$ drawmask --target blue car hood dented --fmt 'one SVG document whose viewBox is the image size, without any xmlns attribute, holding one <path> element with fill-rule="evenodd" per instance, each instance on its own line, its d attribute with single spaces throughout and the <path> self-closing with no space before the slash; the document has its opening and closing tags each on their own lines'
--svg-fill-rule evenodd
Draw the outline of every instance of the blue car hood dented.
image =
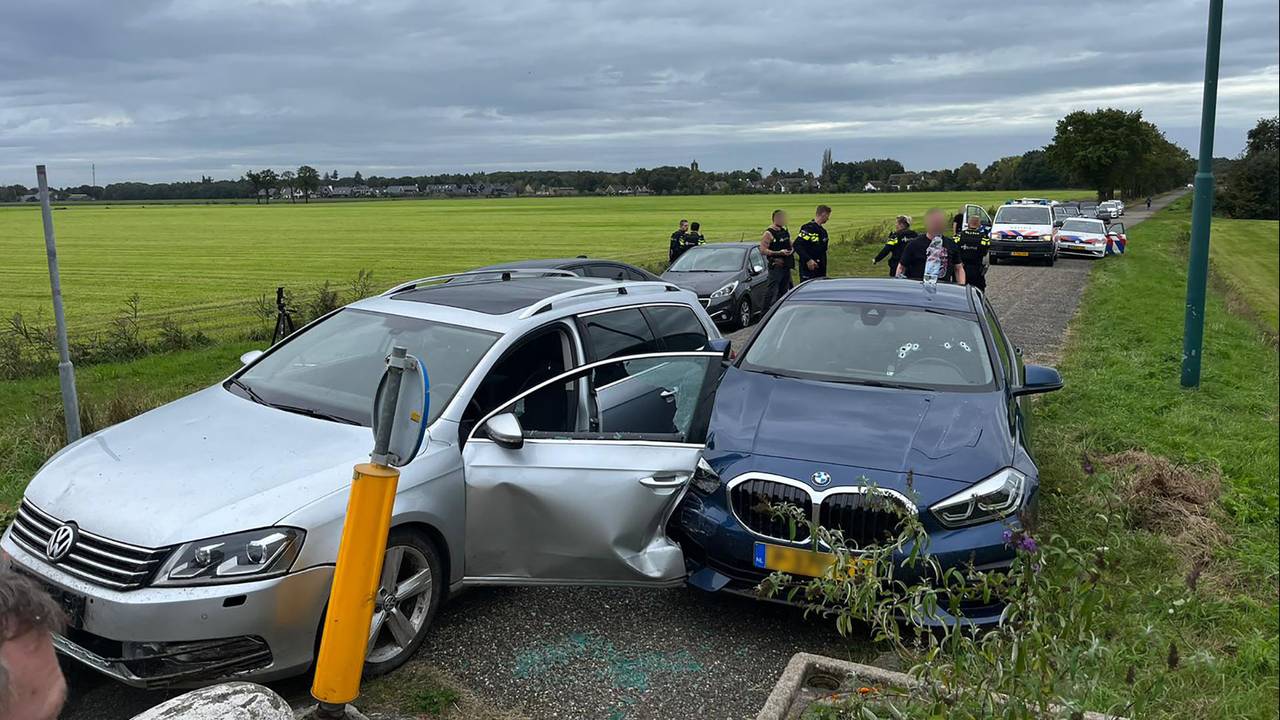
<svg viewBox="0 0 1280 720">
<path fill-rule="evenodd" d="M 1013 463 L 1014 446 L 1007 429 L 1005 401 L 1002 392 L 944 392 L 903 390 L 776 377 L 732 367 L 725 373 L 718 391 L 711 426 L 710 446 L 715 452 L 744 453 L 859 467 L 891 473 L 912 473 L 968 483 L 976 482 Z"/>
</svg>

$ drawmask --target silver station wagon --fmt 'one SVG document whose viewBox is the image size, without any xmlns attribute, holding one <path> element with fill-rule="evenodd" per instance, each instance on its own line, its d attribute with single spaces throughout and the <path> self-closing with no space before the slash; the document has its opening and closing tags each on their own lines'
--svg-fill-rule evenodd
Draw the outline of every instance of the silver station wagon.
<svg viewBox="0 0 1280 720">
<path fill-rule="evenodd" d="M 222 382 L 71 444 L 51 458 L 31 481 L 15 521 L 0 541 L 12 568 L 42 582 L 67 609 L 71 625 L 55 644 L 62 653 L 133 686 L 194 685 L 233 675 L 266 680 L 302 673 L 312 664 L 331 582 L 354 463 L 368 459 L 372 401 L 389 349 L 398 344 L 424 361 L 430 380 L 427 442 L 402 470 L 365 668 L 378 673 L 398 667 L 420 646 L 436 610 L 449 593 L 470 585 L 531 584 L 669 585 L 684 582 L 685 564 L 680 548 L 665 535 L 666 525 L 699 461 L 726 346 L 695 295 L 662 282 L 610 282 L 553 270 L 512 270 L 426 278 L 344 307 L 314 322 L 264 353 L 247 353 L 241 370 Z"/>
</svg>

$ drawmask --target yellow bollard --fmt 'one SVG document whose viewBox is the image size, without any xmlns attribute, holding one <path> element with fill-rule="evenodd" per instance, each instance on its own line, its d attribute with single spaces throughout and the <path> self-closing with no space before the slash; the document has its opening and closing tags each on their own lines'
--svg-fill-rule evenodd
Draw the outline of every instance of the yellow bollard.
<svg viewBox="0 0 1280 720">
<path fill-rule="evenodd" d="M 359 695 L 360 682 L 368 645 L 370 626 L 375 607 L 399 476 L 398 469 L 371 463 L 356 465 L 328 606 L 311 694 L 321 705 L 340 706 L 353 702 Z"/>
</svg>

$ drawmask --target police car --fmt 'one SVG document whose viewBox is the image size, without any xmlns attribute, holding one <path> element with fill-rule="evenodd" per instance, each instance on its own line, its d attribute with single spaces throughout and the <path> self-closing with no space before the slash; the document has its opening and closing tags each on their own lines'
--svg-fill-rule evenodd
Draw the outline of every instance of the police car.
<svg viewBox="0 0 1280 720">
<path fill-rule="evenodd" d="M 1007 203 L 999 208 L 993 220 L 990 233 L 991 243 L 989 254 L 991 264 L 996 264 L 1003 260 L 1017 259 L 1036 260 L 1052 266 L 1057 258 L 1054 215 L 1051 206 L 1036 199 L 1026 199 Z"/>
</svg>

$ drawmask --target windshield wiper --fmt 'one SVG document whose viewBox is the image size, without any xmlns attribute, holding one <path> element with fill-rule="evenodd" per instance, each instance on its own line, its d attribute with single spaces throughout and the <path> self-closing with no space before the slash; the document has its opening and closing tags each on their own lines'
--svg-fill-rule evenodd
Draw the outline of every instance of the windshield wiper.
<svg viewBox="0 0 1280 720">
<path fill-rule="evenodd" d="M 909 384 L 875 380 L 835 380 L 840 384 L 862 385 L 893 389 L 918 390 L 933 390 L 929 387 Z"/>
<path fill-rule="evenodd" d="M 237 378 L 231 378 L 228 383 L 241 389 L 247 396 L 247 398 L 256 403 L 268 406 L 273 406 L 260 396 L 247 384 Z"/>
<path fill-rule="evenodd" d="M 361 425 L 360 422 L 341 416 L 309 408 L 277 404 L 270 404 L 270 407 L 319 419 L 331 421 L 349 425 Z"/>
</svg>

